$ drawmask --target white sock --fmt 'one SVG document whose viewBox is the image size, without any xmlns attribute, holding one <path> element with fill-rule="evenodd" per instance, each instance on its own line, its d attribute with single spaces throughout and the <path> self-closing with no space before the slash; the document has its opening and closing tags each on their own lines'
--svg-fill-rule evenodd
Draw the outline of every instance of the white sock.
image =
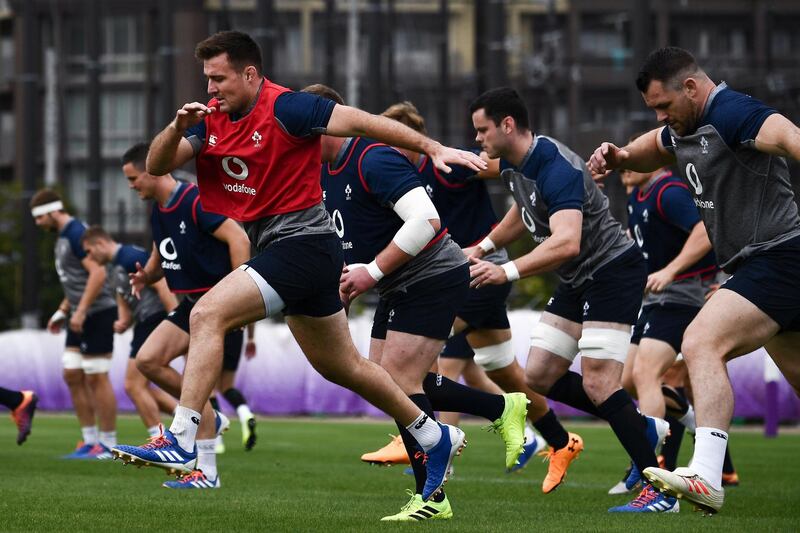
<svg viewBox="0 0 800 533">
<path fill-rule="evenodd" d="M 721 482 L 724 457 L 728 442 L 728 434 L 723 430 L 707 427 L 697 427 L 695 437 L 695 447 L 693 457 L 689 467 L 709 482 L 717 490 L 721 489 Z"/>
<path fill-rule="evenodd" d="M 86 427 L 81 428 L 83 442 L 85 444 L 96 445 L 99 441 L 98 429 L 97 426 L 90 426 Z"/>
<path fill-rule="evenodd" d="M 696 424 L 695 413 L 693 407 L 689 405 L 687 412 L 677 420 L 685 426 L 688 432 L 694 434 L 696 431 Z"/>
<path fill-rule="evenodd" d="M 215 444 L 216 438 L 212 439 L 201 439 L 196 441 L 197 449 L 197 462 L 196 469 L 201 470 L 209 480 L 215 480 L 218 475 L 216 461 Z"/>
<path fill-rule="evenodd" d="M 154 426 L 148 427 L 147 430 L 149 436 L 152 437 L 158 436 L 161 432 L 161 430 L 160 425 L 156 425 Z"/>
<path fill-rule="evenodd" d="M 410 424 L 406 428 L 425 451 L 427 451 L 434 447 L 440 440 L 442 431 L 438 423 L 423 412 L 421 412 L 419 416 Z"/>
<path fill-rule="evenodd" d="M 239 417 L 240 421 L 242 425 L 246 425 L 247 421 L 251 418 L 253 418 L 253 414 L 247 404 L 243 404 L 236 408 L 236 411 Z"/>
<path fill-rule="evenodd" d="M 109 449 L 116 447 L 117 443 L 117 434 L 115 430 L 114 431 L 104 432 L 103 431 L 99 432 L 99 442 L 104 446 Z"/>
<path fill-rule="evenodd" d="M 216 448 L 220 447 L 224 447 L 224 443 L 222 435 L 218 435 L 214 440 L 215 444 L 215 451 L 216 453 Z"/>
<path fill-rule="evenodd" d="M 175 415 L 169 431 L 174 434 L 180 447 L 185 450 L 191 452 L 194 447 L 197 432 L 201 418 L 201 414 L 188 408 L 179 405 L 176 409 Z"/>
</svg>

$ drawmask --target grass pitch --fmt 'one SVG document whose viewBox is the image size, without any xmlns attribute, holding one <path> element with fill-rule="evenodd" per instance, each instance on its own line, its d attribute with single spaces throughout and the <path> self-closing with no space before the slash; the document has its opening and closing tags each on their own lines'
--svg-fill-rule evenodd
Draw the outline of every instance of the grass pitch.
<svg viewBox="0 0 800 533">
<path fill-rule="evenodd" d="M 71 451 L 79 435 L 74 417 L 38 414 L 28 442 L 18 448 L 14 442 L 16 427 L 7 419 L 0 423 L 0 531 L 216 531 L 393 531 L 420 528 L 448 531 L 638 531 L 797 531 L 800 525 L 796 458 L 800 437 L 795 431 L 770 440 L 753 430 L 733 430 L 732 453 L 743 485 L 728 490 L 722 513 L 710 518 L 699 516 L 686 504 L 678 515 L 609 515 L 606 508 L 626 502 L 630 498 L 605 494 L 620 477 L 625 465 L 625 455 L 608 427 L 567 422 L 568 428 L 583 435 L 587 448 L 571 468 L 567 481 L 552 494 L 542 495 L 540 486 L 547 467 L 536 458 L 519 474 L 504 474 L 503 448 L 498 436 L 481 431 L 477 423 L 464 423 L 469 442 L 446 489 L 455 513 L 453 520 L 422 523 L 380 523 L 379 517 L 397 512 L 408 499 L 403 489 L 414 487 L 411 478 L 402 474 L 402 467 L 380 468 L 361 463 L 358 456 L 386 444 L 392 423 L 309 419 L 260 419 L 257 445 L 251 453 L 242 450 L 238 422 L 226 435 L 227 453 L 218 457 L 222 484 L 221 490 L 173 491 L 160 486 L 167 478 L 160 469 L 124 466 L 118 461 L 64 461 L 58 457 Z M 144 429 L 137 418 L 127 416 L 120 418 L 120 443 L 143 443 Z M 682 459 L 685 464 L 691 451 L 691 438 L 685 438 Z"/>
</svg>

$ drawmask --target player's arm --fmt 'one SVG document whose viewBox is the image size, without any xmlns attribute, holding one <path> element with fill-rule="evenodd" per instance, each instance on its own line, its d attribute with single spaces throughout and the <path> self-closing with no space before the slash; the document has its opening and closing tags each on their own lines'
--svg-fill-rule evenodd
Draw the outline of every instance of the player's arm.
<svg viewBox="0 0 800 533">
<path fill-rule="evenodd" d="M 178 303 L 176 296 L 170 291 L 165 279 L 161 278 L 151 285 L 156 292 L 165 310 L 169 312 L 173 310 L 177 307 Z"/>
<path fill-rule="evenodd" d="M 88 273 L 88 277 L 85 288 L 78 304 L 70 317 L 70 329 L 77 332 L 81 332 L 86 318 L 87 311 L 101 293 L 106 279 L 106 269 L 86 255 L 81 261 L 82 266 Z"/>
<path fill-rule="evenodd" d="M 439 215 L 425 190 L 420 186 L 411 189 L 400 197 L 393 205 L 393 209 L 404 222 L 388 245 L 367 265 L 350 265 L 344 269 L 340 282 L 340 292 L 346 295 L 350 301 L 372 287 L 385 276 L 396 270 L 421 252 L 441 228 Z"/>
<path fill-rule="evenodd" d="M 583 213 L 578 209 L 562 209 L 552 214 L 549 219 L 551 232 L 551 236 L 527 254 L 503 265 L 498 265 L 475 258 L 469 258 L 473 264 L 470 269 L 470 274 L 472 278 L 471 287 L 477 287 L 487 284 L 503 284 L 523 277 L 527 277 L 555 270 L 562 264 L 580 253 Z"/>
<path fill-rule="evenodd" d="M 145 286 L 154 284 L 164 277 L 164 273 L 161 267 L 160 256 L 154 242 L 151 254 L 147 262 L 144 266 L 137 262 L 135 272 L 129 274 L 132 294 L 139 298 L 141 292 Z"/>
<path fill-rule="evenodd" d="M 130 307 L 127 302 L 120 294 L 115 294 L 116 298 L 118 317 L 112 326 L 115 333 L 123 333 L 132 325 L 132 313 Z"/>
<path fill-rule="evenodd" d="M 589 169 L 594 177 L 602 176 L 615 169 L 626 169 L 641 172 L 649 172 L 675 163 L 675 157 L 664 145 L 661 138 L 663 128 L 657 128 L 637 138 L 629 144 L 621 148 L 609 142 L 604 142 L 594 152 L 587 163 Z"/>
<path fill-rule="evenodd" d="M 249 239 L 241 226 L 232 219 L 227 218 L 211 234 L 217 239 L 227 244 L 229 249 L 232 271 L 250 259 L 250 243 Z"/>
<path fill-rule="evenodd" d="M 783 157 L 790 157 L 796 160 L 800 161 L 800 129 L 788 119 L 781 114 L 775 113 L 767 117 L 761 126 L 755 139 L 755 146 L 758 150 L 766 153 Z"/>
<path fill-rule="evenodd" d="M 504 217 L 478 245 L 464 249 L 464 253 L 469 257 L 481 258 L 487 254 L 504 247 L 520 238 L 526 231 L 520 212 L 518 205 L 514 203 Z"/>
<path fill-rule="evenodd" d="M 210 108 L 199 102 L 186 103 L 180 110 L 178 110 L 173 121 L 157 135 L 151 143 L 146 162 L 146 169 L 148 173 L 155 175 L 164 175 L 183 165 L 194 157 L 194 150 L 191 144 L 184 136 L 187 130 L 203 121 L 206 116 L 213 112 L 215 108 Z"/>
<path fill-rule="evenodd" d="M 477 177 L 481 179 L 498 179 L 500 176 L 500 160 L 490 158 L 487 153 L 482 151 L 479 155 L 480 155 L 481 159 L 486 163 L 487 167 L 485 170 L 478 172 Z"/>
<path fill-rule="evenodd" d="M 660 270 L 649 275 L 647 280 L 646 291 L 656 292 L 661 292 L 674 280 L 676 276 L 683 272 L 692 265 L 696 263 L 712 250 L 712 246 L 708 236 L 704 222 L 700 221 L 695 224 L 679 254 L 668 264 Z"/>
<path fill-rule="evenodd" d="M 352 107 L 336 104 L 326 126 L 326 134 L 340 137 L 363 136 L 373 138 L 389 145 L 407 149 L 422 153 L 428 154 L 435 166 L 446 173 L 451 171 L 448 163 L 467 167 L 476 172 L 486 169 L 486 163 L 477 155 L 472 152 L 446 147 L 435 141 L 394 120 L 381 116 L 371 114 Z"/>
</svg>

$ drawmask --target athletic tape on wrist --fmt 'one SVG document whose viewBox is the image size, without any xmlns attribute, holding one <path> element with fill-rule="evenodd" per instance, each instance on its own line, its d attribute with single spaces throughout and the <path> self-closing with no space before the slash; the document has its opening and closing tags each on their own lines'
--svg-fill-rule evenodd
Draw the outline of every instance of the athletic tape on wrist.
<svg viewBox="0 0 800 533">
<path fill-rule="evenodd" d="M 496 246 L 494 242 L 487 236 L 477 245 L 483 252 L 488 254 L 495 250 L 496 250 Z"/>
<path fill-rule="evenodd" d="M 54 312 L 50 319 L 50 322 L 54 323 L 66 319 L 67 316 L 65 312 L 63 312 L 60 308 L 55 312 Z"/>
<path fill-rule="evenodd" d="M 378 266 L 376 260 L 373 261 L 366 265 L 366 269 L 372 278 L 377 282 L 381 280 L 385 275 Z"/>
<path fill-rule="evenodd" d="M 508 281 L 512 282 L 520 279 L 520 275 L 518 270 L 516 266 L 513 261 L 509 261 L 500 266 L 505 271 Z"/>
</svg>

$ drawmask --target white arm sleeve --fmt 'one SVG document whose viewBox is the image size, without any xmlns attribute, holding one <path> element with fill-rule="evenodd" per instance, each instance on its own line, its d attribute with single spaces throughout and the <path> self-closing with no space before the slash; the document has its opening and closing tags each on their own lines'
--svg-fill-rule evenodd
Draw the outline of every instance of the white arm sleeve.
<svg viewBox="0 0 800 533">
<path fill-rule="evenodd" d="M 440 219 L 439 215 L 423 187 L 416 187 L 405 194 L 394 204 L 393 209 L 405 223 L 397 232 L 393 239 L 396 245 L 406 253 L 415 257 L 437 233 L 428 221 L 430 219 Z"/>
</svg>

